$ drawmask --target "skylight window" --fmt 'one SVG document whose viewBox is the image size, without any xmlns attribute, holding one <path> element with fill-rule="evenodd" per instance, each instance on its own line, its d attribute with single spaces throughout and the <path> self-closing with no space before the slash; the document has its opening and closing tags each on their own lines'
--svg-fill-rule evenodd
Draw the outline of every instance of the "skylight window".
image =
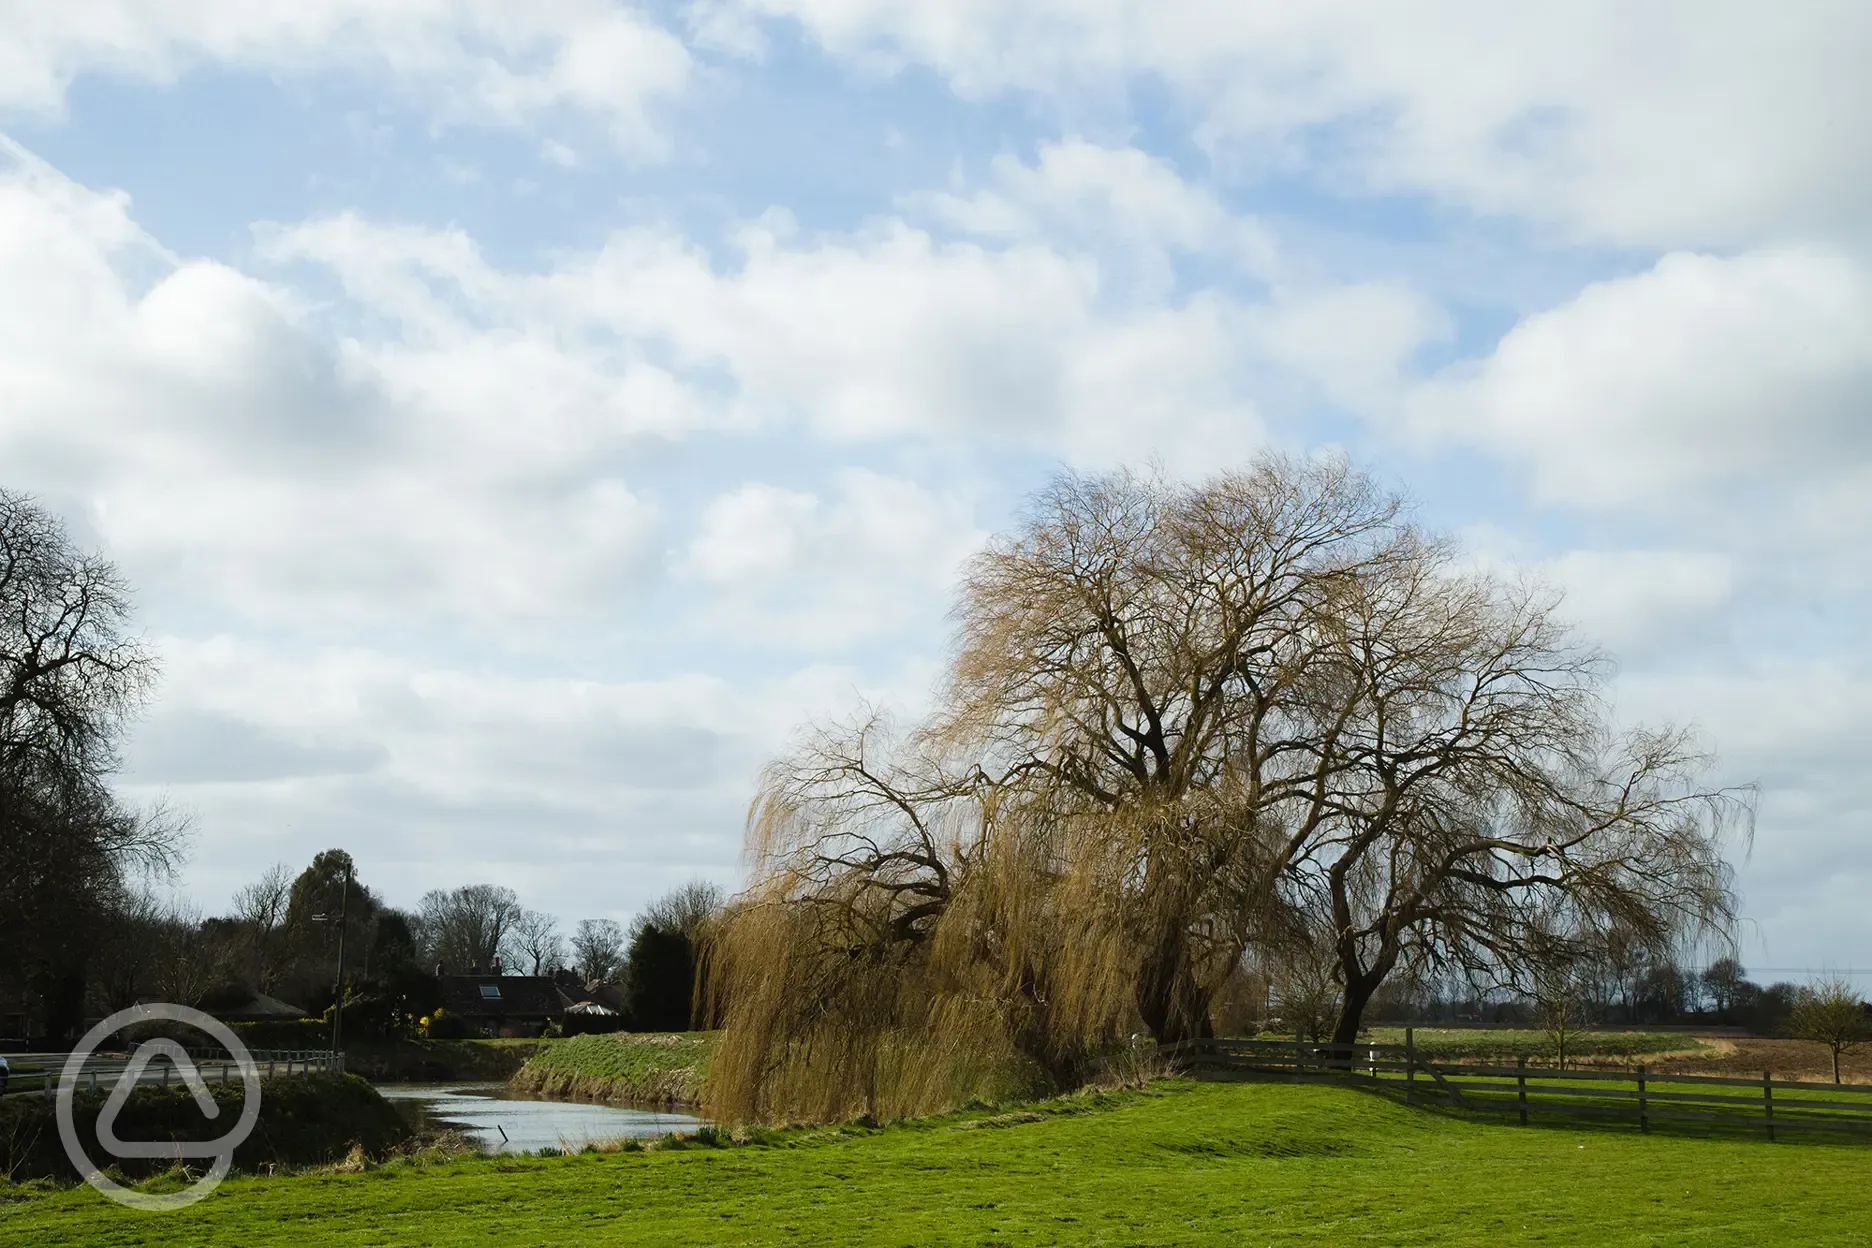
<svg viewBox="0 0 1872 1248">
<path fill-rule="evenodd" d="M 492 1000 L 496 1000 L 501 998 L 501 991 L 499 986 L 494 984 L 484 984 L 480 986 L 480 992 L 483 999 Z"/>
</svg>

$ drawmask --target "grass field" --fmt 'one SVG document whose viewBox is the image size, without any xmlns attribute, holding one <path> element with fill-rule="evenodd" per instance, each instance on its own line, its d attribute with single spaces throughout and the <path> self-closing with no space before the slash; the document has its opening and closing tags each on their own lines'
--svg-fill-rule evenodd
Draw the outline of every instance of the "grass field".
<svg viewBox="0 0 1872 1248">
<path fill-rule="evenodd" d="M 1446 1117 L 1344 1086 L 1170 1081 L 1143 1091 L 885 1129 L 789 1133 L 768 1144 L 532 1159 L 463 1160 L 432 1167 L 394 1166 L 365 1173 L 234 1179 L 206 1203 L 173 1215 L 134 1214 L 85 1191 L 20 1193 L 0 1206 L 0 1242 L 39 1245 L 289 1245 L 624 1244 L 979 1245 L 1698 1245 L 1865 1245 L 1872 1216 L 1868 1146 L 1720 1141 L 1610 1130 L 1519 1128 Z"/>
<path fill-rule="evenodd" d="M 713 1050 L 713 1033 L 690 1033 L 663 1035 L 620 1033 L 609 1035 L 587 1035 L 562 1039 L 529 1059 L 509 1083 L 517 1091 L 550 1096 L 570 1096 L 632 1104 L 687 1106 L 698 1104 Z"/>
</svg>

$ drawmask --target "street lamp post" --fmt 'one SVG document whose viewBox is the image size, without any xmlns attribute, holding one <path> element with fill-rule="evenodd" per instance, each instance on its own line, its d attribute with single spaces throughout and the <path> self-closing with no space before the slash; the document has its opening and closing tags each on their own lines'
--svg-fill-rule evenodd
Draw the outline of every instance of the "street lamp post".
<svg viewBox="0 0 1872 1248">
<path fill-rule="evenodd" d="M 342 1025 L 345 990 L 344 968 L 345 952 L 345 939 L 348 910 L 348 894 L 352 873 L 352 867 L 347 862 L 345 878 L 341 887 L 341 903 L 338 938 L 338 976 L 336 989 L 332 1044 L 334 1054 L 341 1052 L 342 1040 Z"/>
<path fill-rule="evenodd" d="M 348 893 L 352 875 L 352 867 L 347 863 L 345 876 L 341 883 L 341 905 L 338 917 L 337 980 L 335 986 L 331 1045 L 334 1055 L 342 1050 L 342 1019 L 344 1003 L 345 963 L 345 933 L 348 915 Z M 314 921 L 331 922 L 330 915 L 314 915 Z"/>
</svg>

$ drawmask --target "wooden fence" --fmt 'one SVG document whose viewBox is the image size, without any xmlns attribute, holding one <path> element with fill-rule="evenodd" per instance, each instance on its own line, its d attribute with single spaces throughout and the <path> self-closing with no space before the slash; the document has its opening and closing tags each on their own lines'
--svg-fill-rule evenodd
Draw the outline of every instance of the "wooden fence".
<svg viewBox="0 0 1872 1248">
<path fill-rule="evenodd" d="M 1406 1101 L 1496 1116 L 1526 1125 L 1531 1115 L 1626 1122 L 1647 1133 L 1654 1125 L 1691 1124 L 1766 1136 L 1809 1131 L 1872 1139 L 1872 1086 L 1778 1080 L 1765 1070 L 1759 1079 L 1659 1073 L 1640 1065 L 1630 1069 L 1563 1070 L 1529 1065 L 1526 1057 L 1495 1063 L 1430 1062 L 1418 1054 L 1407 1030 L 1407 1044 L 1338 1044 L 1222 1038 L 1181 1042 L 1158 1050 L 1184 1066 L 1226 1069 L 1288 1079 L 1368 1079 L 1402 1095 Z"/>
</svg>

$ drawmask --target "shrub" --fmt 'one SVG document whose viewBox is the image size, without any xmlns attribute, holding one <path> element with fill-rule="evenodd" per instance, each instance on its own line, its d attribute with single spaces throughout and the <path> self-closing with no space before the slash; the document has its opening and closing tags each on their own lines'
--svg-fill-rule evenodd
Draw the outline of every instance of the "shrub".
<svg viewBox="0 0 1872 1248">
<path fill-rule="evenodd" d="M 474 1033 L 465 1020 L 439 1007 L 428 1016 L 422 1032 L 427 1039 L 466 1039 Z"/>
</svg>

